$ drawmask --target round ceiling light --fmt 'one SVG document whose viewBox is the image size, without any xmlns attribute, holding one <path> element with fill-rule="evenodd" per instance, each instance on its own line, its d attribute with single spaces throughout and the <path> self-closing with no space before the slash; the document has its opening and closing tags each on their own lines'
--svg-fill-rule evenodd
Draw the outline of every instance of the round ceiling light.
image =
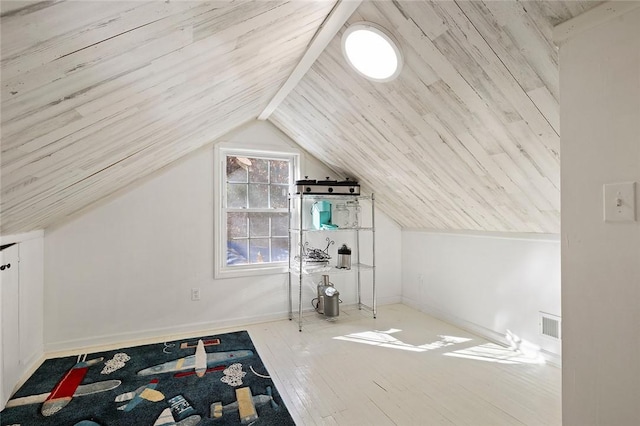
<svg viewBox="0 0 640 426">
<path fill-rule="evenodd" d="M 342 36 L 342 49 L 347 62 L 361 75 L 373 81 L 383 82 L 392 80 L 398 76 L 402 67 L 402 54 L 393 38 L 381 26 L 368 22 L 358 22 L 349 26 Z"/>
</svg>

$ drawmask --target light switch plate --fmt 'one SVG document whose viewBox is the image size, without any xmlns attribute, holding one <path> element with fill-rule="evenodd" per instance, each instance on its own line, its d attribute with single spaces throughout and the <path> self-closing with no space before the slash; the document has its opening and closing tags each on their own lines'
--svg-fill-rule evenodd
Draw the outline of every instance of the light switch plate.
<svg viewBox="0 0 640 426">
<path fill-rule="evenodd" d="M 632 222 L 636 220 L 635 208 L 636 204 L 635 195 L 635 182 L 629 182 L 625 183 L 605 184 L 603 188 L 604 190 L 604 221 L 609 222 Z"/>
</svg>

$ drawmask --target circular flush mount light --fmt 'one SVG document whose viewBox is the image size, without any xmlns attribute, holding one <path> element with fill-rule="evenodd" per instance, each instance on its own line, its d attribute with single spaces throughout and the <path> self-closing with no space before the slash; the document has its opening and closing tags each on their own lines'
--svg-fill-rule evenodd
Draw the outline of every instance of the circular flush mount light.
<svg viewBox="0 0 640 426">
<path fill-rule="evenodd" d="M 398 76 L 402 67 L 402 54 L 393 38 L 381 26 L 368 22 L 358 22 L 349 26 L 342 36 L 342 47 L 343 53 L 348 62 L 359 74 L 373 81 L 383 82 L 392 80 Z"/>
</svg>

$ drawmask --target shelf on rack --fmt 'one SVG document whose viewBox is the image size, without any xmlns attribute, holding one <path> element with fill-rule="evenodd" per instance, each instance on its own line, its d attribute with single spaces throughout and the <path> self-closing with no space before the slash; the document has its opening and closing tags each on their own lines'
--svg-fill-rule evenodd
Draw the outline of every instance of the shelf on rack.
<svg viewBox="0 0 640 426">
<path fill-rule="evenodd" d="M 342 199 L 346 197 L 354 198 L 364 200 L 371 200 L 373 196 L 369 195 L 347 194 L 308 194 L 304 193 L 304 194 L 297 193 L 295 194 L 289 194 L 289 198 L 294 199 L 299 199 L 302 195 L 306 199 Z"/>
<path fill-rule="evenodd" d="M 330 274 L 336 274 L 353 272 L 359 269 L 359 270 L 364 271 L 368 270 L 372 270 L 376 267 L 366 264 L 361 263 L 357 264 L 352 264 L 351 269 L 342 269 L 332 265 L 328 265 L 320 267 L 317 266 L 313 267 L 303 267 L 302 275 L 307 275 Z M 289 272 L 300 276 L 299 267 L 293 266 Z"/>
<path fill-rule="evenodd" d="M 312 232 L 317 233 L 324 232 L 357 231 L 373 231 L 373 227 L 354 227 L 350 228 L 344 228 L 322 229 L 313 229 L 309 228 L 309 229 L 305 228 L 301 229 L 297 228 L 290 228 L 289 231 L 292 232 Z"/>
</svg>

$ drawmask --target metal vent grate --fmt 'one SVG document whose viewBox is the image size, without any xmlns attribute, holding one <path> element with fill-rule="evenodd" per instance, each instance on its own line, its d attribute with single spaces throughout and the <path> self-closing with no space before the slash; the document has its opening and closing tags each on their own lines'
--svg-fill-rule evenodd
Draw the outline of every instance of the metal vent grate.
<svg viewBox="0 0 640 426">
<path fill-rule="evenodd" d="M 561 339 L 561 318 L 557 316 L 548 313 L 540 312 L 541 317 L 540 324 L 541 329 L 540 330 L 542 335 L 557 339 Z"/>
</svg>

